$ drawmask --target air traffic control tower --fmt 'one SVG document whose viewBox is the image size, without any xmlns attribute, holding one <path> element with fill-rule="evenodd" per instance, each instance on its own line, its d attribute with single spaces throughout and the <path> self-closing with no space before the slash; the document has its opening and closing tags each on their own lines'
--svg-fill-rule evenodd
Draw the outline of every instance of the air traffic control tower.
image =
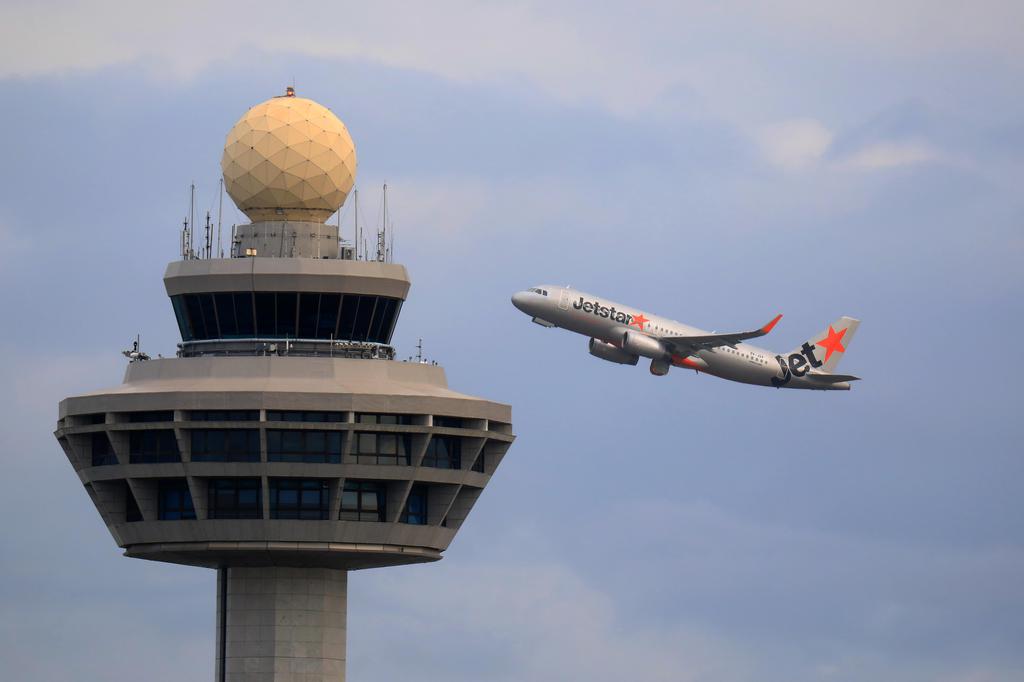
<svg viewBox="0 0 1024 682">
<path fill-rule="evenodd" d="M 208 246 L 196 253 L 183 238 L 183 258 L 169 265 L 163 278 L 182 337 L 176 358 L 152 359 L 134 352 L 121 386 L 63 399 L 55 434 L 112 536 L 127 556 L 218 569 L 216 681 L 339 681 L 345 678 L 347 578 L 348 571 L 440 560 L 513 441 L 510 406 L 450 391 L 442 368 L 432 364 L 396 361 L 390 339 L 410 284 L 405 268 L 383 257 L 369 261 L 340 246 L 338 227 L 324 222 L 342 206 L 355 181 L 356 150 L 344 124 L 325 107 L 290 92 L 252 107 L 229 132 L 221 163 L 227 192 L 252 223 L 233 230 L 230 257 L 216 258 Z"/>
</svg>

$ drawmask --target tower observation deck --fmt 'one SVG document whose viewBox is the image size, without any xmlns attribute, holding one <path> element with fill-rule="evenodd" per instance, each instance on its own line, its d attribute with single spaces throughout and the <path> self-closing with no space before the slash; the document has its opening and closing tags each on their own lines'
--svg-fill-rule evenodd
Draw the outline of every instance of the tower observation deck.
<svg viewBox="0 0 1024 682">
<path fill-rule="evenodd" d="M 168 265 L 163 281 L 182 336 L 176 357 L 129 362 L 122 385 L 62 400 L 56 437 L 117 544 L 127 556 L 218 569 L 216 681 L 251 680 L 344 680 L 348 570 L 437 561 L 449 546 L 513 441 L 510 406 L 449 390 L 441 366 L 395 361 L 391 338 L 411 283 L 403 265 L 354 259 L 326 219 L 341 207 L 355 181 L 356 151 L 344 125 L 328 109 L 290 93 L 250 108 L 229 133 L 222 162 L 226 191 L 253 223 L 235 228 L 229 258 L 185 258 Z"/>
</svg>

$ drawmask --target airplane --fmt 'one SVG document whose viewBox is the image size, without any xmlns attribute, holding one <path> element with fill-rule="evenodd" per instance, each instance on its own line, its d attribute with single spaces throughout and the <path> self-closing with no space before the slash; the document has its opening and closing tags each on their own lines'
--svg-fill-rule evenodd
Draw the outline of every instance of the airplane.
<svg viewBox="0 0 1024 682">
<path fill-rule="evenodd" d="M 542 285 L 514 293 L 512 304 L 542 327 L 566 329 L 589 337 L 589 352 L 598 358 L 615 363 L 635 366 L 641 357 L 651 359 L 650 373 L 657 376 L 665 376 L 673 366 L 685 368 L 741 383 L 765 386 L 819 390 L 850 390 L 850 382 L 860 377 L 834 373 L 859 325 L 859 320 L 844 316 L 794 350 L 781 355 L 743 342 L 766 335 L 774 328 L 783 315 L 778 315 L 762 327 L 749 331 L 730 333 L 710 333 L 684 324 L 567 287 Z"/>
</svg>

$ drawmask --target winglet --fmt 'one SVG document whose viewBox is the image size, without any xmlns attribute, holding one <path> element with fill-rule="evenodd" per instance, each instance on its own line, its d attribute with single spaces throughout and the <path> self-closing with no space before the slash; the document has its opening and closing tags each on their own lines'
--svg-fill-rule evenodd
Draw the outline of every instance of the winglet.
<svg viewBox="0 0 1024 682">
<path fill-rule="evenodd" d="M 782 314 L 778 314 L 776 317 L 760 329 L 763 334 L 768 334 L 776 325 L 782 317 Z"/>
</svg>

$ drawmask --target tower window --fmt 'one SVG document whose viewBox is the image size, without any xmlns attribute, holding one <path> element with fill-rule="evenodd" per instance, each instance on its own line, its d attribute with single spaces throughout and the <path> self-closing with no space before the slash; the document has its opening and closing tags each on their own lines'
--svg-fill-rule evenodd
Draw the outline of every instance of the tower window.
<svg viewBox="0 0 1024 682">
<path fill-rule="evenodd" d="M 341 443 L 342 431 L 302 430 L 267 430 L 268 460 L 313 463 L 341 463 Z"/>
<path fill-rule="evenodd" d="M 155 429 L 143 431 L 131 431 L 129 438 L 130 452 L 129 457 L 130 463 L 155 463 L 180 462 L 181 460 L 174 431 L 170 429 Z"/>
<path fill-rule="evenodd" d="M 401 519 L 403 523 L 418 525 L 427 525 L 427 505 L 428 493 L 427 486 L 423 485 L 415 485 L 411 488 Z"/>
<path fill-rule="evenodd" d="M 158 520 L 191 520 L 196 519 L 192 496 L 185 479 L 165 479 L 158 482 Z"/>
<path fill-rule="evenodd" d="M 134 423 L 174 422 L 174 413 L 171 409 L 164 411 L 141 411 L 128 413 L 129 422 Z"/>
<path fill-rule="evenodd" d="M 411 444 L 411 436 L 407 434 L 358 432 L 353 435 L 352 453 L 357 463 L 365 464 L 398 465 L 408 466 L 410 462 Z"/>
<path fill-rule="evenodd" d="M 339 411 L 294 411 L 296 410 L 285 411 L 277 410 L 275 411 L 267 410 L 267 421 L 286 421 L 309 422 L 340 423 L 344 421 L 344 414 Z"/>
<path fill-rule="evenodd" d="M 223 479 L 210 479 L 209 484 L 209 519 L 262 519 L 262 497 L 260 479 L 256 478 L 225 478 Z"/>
<path fill-rule="evenodd" d="M 357 423 L 387 425 L 412 425 L 412 415 L 404 414 L 358 413 L 356 417 Z"/>
<path fill-rule="evenodd" d="M 195 421 L 259 421 L 259 410 L 194 410 L 189 413 L 190 420 Z"/>
<path fill-rule="evenodd" d="M 328 481 L 319 479 L 292 479 L 270 478 L 270 495 L 271 519 L 281 519 L 328 520 L 330 498 Z"/>
<path fill-rule="evenodd" d="M 191 431 L 192 461 L 247 462 L 260 462 L 260 442 L 258 429 L 196 429 Z"/>
<path fill-rule="evenodd" d="M 373 521 L 384 522 L 386 513 L 386 484 L 381 482 L 367 481 L 346 480 L 343 489 L 339 519 L 355 521 Z"/>
<path fill-rule="evenodd" d="M 433 418 L 433 425 L 437 427 L 448 428 L 464 428 L 464 422 L 463 418 L 450 416 L 435 415 Z"/>
<path fill-rule="evenodd" d="M 430 467 L 445 469 L 461 469 L 461 438 L 452 436 L 441 436 L 435 435 L 430 439 L 422 465 Z"/>
<path fill-rule="evenodd" d="M 114 465 L 118 463 L 108 436 L 104 431 L 91 434 L 91 462 L 92 466 Z"/>
</svg>

